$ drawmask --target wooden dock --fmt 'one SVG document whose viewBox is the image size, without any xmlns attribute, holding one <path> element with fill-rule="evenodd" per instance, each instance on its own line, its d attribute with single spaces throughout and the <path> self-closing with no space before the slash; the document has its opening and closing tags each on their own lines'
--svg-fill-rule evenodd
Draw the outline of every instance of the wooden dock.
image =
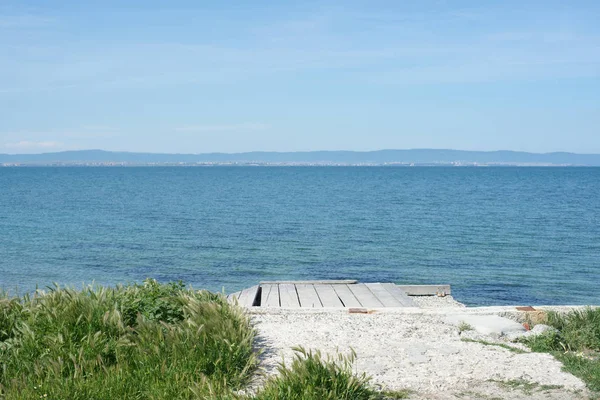
<svg viewBox="0 0 600 400">
<path fill-rule="evenodd" d="M 433 295 L 444 296 L 451 293 L 449 285 L 396 285 L 392 283 L 359 283 L 355 280 L 333 280 L 329 281 L 266 281 L 247 289 L 229 295 L 228 299 L 235 301 L 242 306 L 247 307 L 311 308 L 373 308 L 396 307 L 419 307 L 409 296 L 422 296 Z"/>
</svg>

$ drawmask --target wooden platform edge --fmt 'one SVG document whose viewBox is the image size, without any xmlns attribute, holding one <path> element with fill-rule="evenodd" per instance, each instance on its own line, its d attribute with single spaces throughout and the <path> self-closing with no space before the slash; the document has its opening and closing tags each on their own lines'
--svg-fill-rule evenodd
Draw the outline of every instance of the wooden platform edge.
<svg viewBox="0 0 600 400">
<path fill-rule="evenodd" d="M 258 301 L 259 297 L 261 293 L 261 288 L 258 284 L 250 288 L 242 290 L 240 295 L 238 299 L 238 305 L 245 307 L 251 307 L 255 305 Z"/>
<path fill-rule="evenodd" d="M 444 295 L 451 295 L 451 289 L 450 285 L 395 285 L 404 291 L 407 295 L 412 296 L 421 296 Z"/>
</svg>

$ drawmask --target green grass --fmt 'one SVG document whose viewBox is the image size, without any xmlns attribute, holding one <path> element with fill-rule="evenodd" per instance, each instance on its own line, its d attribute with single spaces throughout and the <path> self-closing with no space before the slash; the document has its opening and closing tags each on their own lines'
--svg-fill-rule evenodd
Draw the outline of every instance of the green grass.
<svg viewBox="0 0 600 400">
<path fill-rule="evenodd" d="M 486 394 L 471 390 L 467 390 L 454 394 L 454 397 L 461 399 L 465 398 L 468 399 L 491 400 L 505 400 L 503 398 L 488 395 Z"/>
<path fill-rule="evenodd" d="M 495 380 L 488 380 L 491 382 L 495 382 L 501 386 L 515 390 L 520 390 L 524 393 L 529 395 L 530 394 L 541 391 L 542 392 L 550 390 L 561 389 L 564 387 L 560 385 L 542 385 L 535 382 L 530 382 L 523 379 L 513 379 L 505 381 Z"/>
<path fill-rule="evenodd" d="M 517 354 L 522 354 L 527 353 L 527 352 L 523 350 L 503 343 L 499 343 L 491 342 L 483 340 L 477 340 L 466 338 L 462 338 L 461 341 L 466 342 L 473 343 L 477 343 L 488 346 L 493 346 L 503 348 Z"/>
<path fill-rule="evenodd" d="M 222 295 L 188 289 L 181 283 L 160 284 L 153 280 L 147 280 L 143 283 L 112 288 L 97 286 L 77 290 L 55 287 L 46 292 L 14 299 L 0 293 L 0 400 L 51 399 L 59 400 L 150 399 L 188 400 L 195 399 L 244 400 L 296 399 L 300 400 L 335 399 L 400 399 L 408 396 L 408 391 L 380 391 L 370 384 L 370 377 L 351 371 L 355 353 L 335 359 L 321 357 L 320 353 L 297 348 L 295 357 L 290 366 L 280 365 L 278 375 L 269 379 L 263 388 L 255 394 L 244 394 L 256 373 L 260 351 L 255 348 L 255 333 L 248 316 L 239 306 L 230 304 Z"/>
<path fill-rule="evenodd" d="M 559 332 L 549 332 L 535 337 L 523 339 L 523 342 L 536 352 L 544 352 L 552 354 L 564 364 L 564 370 L 582 379 L 591 391 L 600 392 L 600 308 L 587 308 L 579 311 L 574 311 L 564 314 L 549 312 L 546 324 L 556 328 Z"/>
<path fill-rule="evenodd" d="M 463 321 L 458 325 L 459 334 L 460 333 L 464 333 L 462 332 L 474 330 L 474 328 L 469 324 Z"/>
<path fill-rule="evenodd" d="M 41 398 L 62 399 L 103 399 L 116 398 L 139 399 L 193 399 L 215 391 L 224 395 L 247 384 L 258 364 L 257 357 L 253 349 L 254 331 L 247 316 L 239 309 L 230 305 L 223 296 L 201 291 L 186 290 L 180 282 L 163 285 L 148 279 L 143 285 L 120 286 L 115 288 L 91 287 L 80 290 L 53 288 L 48 292 L 18 299 L 1 296 L 0 301 L 0 398 L 4 400 Z"/>
<path fill-rule="evenodd" d="M 268 380 L 264 387 L 253 399 L 258 400 L 315 400 L 328 399 L 351 400 L 400 399 L 406 398 L 410 392 L 404 391 L 378 391 L 370 385 L 370 378 L 363 374 L 357 375 L 352 372 L 352 365 L 355 358 L 355 352 L 347 356 L 339 354 L 337 361 L 329 357 L 324 359 L 319 351 L 314 352 L 298 347 L 294 349 L 296 353 L 291 365 L 287 367 L 283 362 L 278 369 L 278 375 Z"/>
</svg>

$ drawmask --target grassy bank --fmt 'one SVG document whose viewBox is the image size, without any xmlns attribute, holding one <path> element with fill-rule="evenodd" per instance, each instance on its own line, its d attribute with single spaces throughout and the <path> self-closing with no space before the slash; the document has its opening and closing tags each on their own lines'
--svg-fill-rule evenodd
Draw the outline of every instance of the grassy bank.
<svg viewBox="0 0 600 400">
<path fill-rule="evenodd" d="M 56 288 L 24 298 L 12 298 L 0 295 L 0 400 L 25 399 L 200 399 L 315 400 L 324 398 L 365 400 L 404 397 L 405 392 L 382 393 L 370 386 L 368 377 L 354 375 L 351 367 L 352 357 L 337 360 L 322 359 L 319 353 L 310 353 L 298 348 L 298 355 L 290 366 L 280 365 L 280 376 L 272 378 L 256 393 L 244 394 L 258 368 L 258 354 L 254 346 L 255 332 L 247 315 L 238 307 L 228 303 L 222 295 L 186 289 L 182 283 L 161 284 L 149 279 L 143 284 L 109 288 L 97 286 L 78 290 Z"/>
<path fill-rule="evenodd" d="M 550 353 L 563 363 L 565 370 L 582 379 L 587 385 L 589 389 L 600 394 L 600 308 L 589 308 L 581 311 L 574 311 L 564 314 L 553 312 L 548 312 L 546 324 L 554 327 L 556 331 L 548 332 L 542 335 L 523 340 L 533 351 Z"/>
<path fill-rule="evenodd" d="M 186 399 L 197 398 L 215 391 L 224 392 L 245 387 L 257 366 L 257 357 L 253 350 L 254 332 L 247 317 L 237 308 L 229 305 L 223 297 L 208 292 L 186 290 L 182 284 L 161 285 L 149 280 L 145 284 L 113 288 L 95 287 L 78 291 L 58 288 L 43 294 L 20 299 L 3 297 L 0 301 L 0 397 L 7 399 L 51 398 L 56 399 Z"/>
</svg>

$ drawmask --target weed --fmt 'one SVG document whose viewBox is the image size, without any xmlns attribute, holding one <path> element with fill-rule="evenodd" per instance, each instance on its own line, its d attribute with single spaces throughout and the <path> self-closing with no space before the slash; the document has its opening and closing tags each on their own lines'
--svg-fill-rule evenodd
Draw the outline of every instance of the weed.
<svg viewBox="0 0 600 400">
<path fill-rule="evenodd" d="M 405 391 L 387 392 L 380 392 L 371 387 L 369 378 L 365 374 L 357 375 L 352 372 L 352 364 L 355 358 L 354 352 L 347 356 L 339 355 L 337 361 L 328 356 L 325 360 L 319 352 L 308 351 L 301 347 L 296 347 L 293 361 L 289 367 L 282 363 L 278 369 L 279 375 L 268 380 L 264 387 L 256 396 L 255 400 L 315 400 L 326 399 L 349 400 L 370 400 L 391 398 L 396 399 L 406 398 L 409 393 Z"/>
<path fill-rule="evenodd" d="M 488 346 L 494 346 L 503 348 L 510 351 L 514 353 L 520 354 L 527 353 L 527 351 L 508 345 L 507 344 L 490 342 L 483 340 L 477 340 L 466 338 L 462 338 L 461 341 L 466 342 L 473 343 L 477 343 Z"/>
<path fill-rule="evenodd" d="M 409 397 L 413 392 L 412 390 L 407 389 L 403 389 L 401 390 L 383 390 L 381 393 L 384 399 L 393 400 L 401 399 L 405 399 Z"/>
<path fill-rule="evenodd" d="M 463 321 L 458 325 L 459 334 L 460 333 L 462 333 L 466 331 L 471 331 L 475 329 L 469 324 Z"/>
<path fill-rule="evenodd" d="M 483 400 L 503 400 L 502 398 L 496 397 L 492 397 L 486 394 L 469 390 L 465 391 L 464 391 L 454 394 L 454 397 L 461 399 L 464 398 L 475 398 Z"/>
<path fill-rule="evenodd" d="M 566 346 L 564 340 L 559 332 L 554 331 L 550 331 L 542 334 L 525 338 L 518 340 L 522 343 L 526 344 L 532 351 L 537 352 L 543 352 L 562 351 L 566 350 Z"/>
<path fill-rule="evenodd" d="M 514 390 L 518 389 L 529 395 L 536 391 L 545 391 L 557 389 L 561 389 L 564 387 L 561 385 L 541 385 L 535 382 L 530 382 L 523 379 L 513 379 L 505 381 L 493 380 L 489 380 L 490 382 L 494 382 L 506 388 L 509 388 Z"/>
</svg>

